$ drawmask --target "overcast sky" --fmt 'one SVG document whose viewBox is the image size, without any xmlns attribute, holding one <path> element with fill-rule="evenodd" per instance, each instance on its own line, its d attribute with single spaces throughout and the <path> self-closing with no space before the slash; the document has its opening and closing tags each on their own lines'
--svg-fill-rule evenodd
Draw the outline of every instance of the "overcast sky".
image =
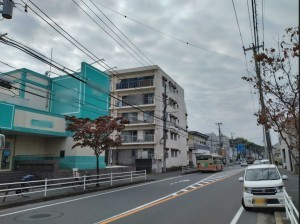
<svg viewBox="0 0 300 224">
<path fill-rule="evenodd" d="M 105 59 L 105 63 L 111 67 L 115 66 L 119 69 L 123 69 L 156 64 L 177 82 L 184 89 L 188 115 L 188 122 L 189 130 L 204 133 L 218 133 L 217 121 L 222 123 L 221 129 L 223 134 L 229 137 L 242 137 L 263 146 L 262 126 L 257 126 L 256 118 L 253 113 L 258 110 L 258 96 L 241 77 L 247 74 L 246 60 L 250 72 L 254 75 L 254 68 L 251 62 L 252 52 L 248 51 L 245 59 L 232 1 L 230 0 L 129 0 L 83 0 L 91 9 L 78 0 L 73 0 L 83 8 L 81 9 L 71 0 L 59 0 L 43 1 L 31 0 L 38 7 L 99 59 Z M 80 68 L 81 60 L 91 64 L 93 60 L 79 50 L 35 14 L 33 10 L 42 16 L 42 13 L 29 1 L 27 14 L 21 5 L 17 4 L 13 12 L 13 19 L 0 20 L 0 34 L 8 33 L 7 36 L 23 43 L 50 57 L 52 48 L 53 59 L 63 65 L 74 70 Z M 284 34 L 285 28 L 298 26 L 299 12 L 299 0 L 257 0 L 258 24 L 260 41 L 264 41 L 266 48 L 277 46 L 277 40 Z M 0 43 L 0 60 L 16 68 L 27 68 L 43 74 L 49 70 L 49 66 L 16 49 Z M 251 0 L 235 0 L 234 2 L 243 41 L 246 48 L 253 42 L 247 4 L 251 7 Z M 14 70 L 0 62 L 0 73 Z M 102 20 L 122 38 L 122 41 L 106 27 Z M 276 136 L 272 131 L 272 144 L 279 142 Z M 127 36 L 125 37 L 114 27 L 112 23 Z M 103 71 L 107 67 L 93 65 Z M 86 10 L 93 20 L 84 13 L 82 9 Z M 135 50 L 137 56 L 128 46 Z M 16 3 L 24 3 L 15 0 Z"/>
</svg>

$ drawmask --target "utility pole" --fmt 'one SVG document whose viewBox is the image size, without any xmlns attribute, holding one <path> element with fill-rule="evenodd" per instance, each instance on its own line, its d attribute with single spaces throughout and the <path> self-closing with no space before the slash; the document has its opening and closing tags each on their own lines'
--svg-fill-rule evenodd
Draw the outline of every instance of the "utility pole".
<svg viewBox="0 0 300 224">
<path fill-rule="evenodd" d="M 218 124 L 219 136 L 219 150 L 218 154 L 221 155 L 222 151 L 222 143 L 221 138 L 222 138 L 221 134 L 221 130 L 220 126 L 223 124 L 219 122 L 220 123 L 216 123 L 217 126 Z"/>
<path fill-rule="evenodd" d="M 263 92 L 262 87 L 262 79 L 261 75 L 260 64 L 257 60 L 257 56 L 259 52 L 259 48 L 262 47 L 263 49 L 264 45 L 259 45 L 258 29 L 257 24 L 257 15 L 256 4 L 256 0 L 252 0 L 252 14 L 253 26 L 254 40 L 254 44 L 252 44 L 252 47 L 245 49 L 243 46 L 244 50 L 244 53 L 249 50 L 253 51 L 255 67 L 255 70 L 257 78 L 257 82 L 256 84 L 259 91 L 259 99 L 261 107 L 261 112 L 262 116 L 266 117 L 266 108 L 264 100 Z M 269 130 L 269 128 L 265 123 L 264 128 L 264 132 L 266 139 L 268 155 L 269 159 L 271 163 L 273 162 L 272 155 L 272 147 Z"/>
<path fill-rule="evenodd" d="M 231 145 L 230 146 L 234 148 L 235 148 L 234 140 L 233 135 L 236 133 L 232 132 L 231 133 Z"/>
<path fill-rule="evenodd" d="M 231 146 L 230 146 L 232 149 L 232 156 L 231 160 L 234 161 L 235 161 L 235 147 L 233 135 L 236 133 L 232 132 L 231 133 Z"/>
<path fill-rule="evenodd" d="M 167 115 L 166 111 L 167 107 L 167 100 L 166 89 L 166 85 L 167 79 L 163 76 L 162 78 L 164 82 L 164 87 L 163 102 L 164 106 L 163 111 L 163 173 L 166 173 L 166 154 L 167 150 L 166 149 L 167 131 L 166 125 L 167 121 Z"/>
<path fill-rule="evenodd" d="M 261 107 L 261 113 L 265 118 L 266 114 L 266 108 L 263 95 L 262 84 L 261 72 L 260 68 L 260 64 L 257 60 L 257 49 L 259 49 L 259 48 L 264 46 L 262 45 L 256 46 L 253 44 L 254 45 L 250 48 L 244 49 L 244 51 L 253 50 L 254 59 L 255 65 L 255 70 L 257 78 L 257 85 L 259 92 L 259 99 Z M 272 148 L 269 130 L 268 126 L 265 123 L 264 128 L 264 132 L 266 140 L 267 147 L 268 157 L 271 163 L 273 163 L 272 154 Z"/>
</svg>

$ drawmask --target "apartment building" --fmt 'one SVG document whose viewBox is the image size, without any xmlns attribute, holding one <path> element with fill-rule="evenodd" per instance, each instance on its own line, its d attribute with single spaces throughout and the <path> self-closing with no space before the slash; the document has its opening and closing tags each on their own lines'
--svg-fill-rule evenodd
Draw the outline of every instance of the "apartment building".
<svg viewBox="0 0 300 224">
<path fill-rule="evenodd" d="M 164 97 L 166 94 L 166 115 L 167 119 L 166 126 L 167 131 L 166 140 L 166 168 L 183 166 L 188 164 L 188 150 L 187 113 L 184 98 L 184 90 L 168 75 L 159 67 L 157 65 L 120 70 L 110 73 L 111 85 L 111 104 L 110 111 L 112 116 L 121 116 L 127 118 L 130 122 L 122 132 L 123 142 L 122 146 L 112 149 L 109 157 L 112 164 L 127 165 L 133 165 L 140 169 L 146 169 L 152 172 L 162 172 L 163 165 L 164 139 L 163 135 L 164 131 L 163 126 L 164 126 L 163 117 L 165 104 L 164 103 Z"/>
</svg>

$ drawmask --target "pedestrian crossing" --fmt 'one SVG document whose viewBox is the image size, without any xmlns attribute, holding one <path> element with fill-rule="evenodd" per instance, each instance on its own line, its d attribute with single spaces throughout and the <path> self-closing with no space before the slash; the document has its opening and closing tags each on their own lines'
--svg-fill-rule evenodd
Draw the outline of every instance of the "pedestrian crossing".
<svg viewBox="0 0 300 224">
<path fill-rule="evenodd" d="M 244 170 L 245 169 L 236 169 L 238 170 L 234 170 L 226 171 L 214 174 L 197 182 L 182 189 L 172 194 L 173 197 L 178 196 L 181 194 L 186 193 L 193 190 L 209 185 L 234 175 Z"/>
</svg>

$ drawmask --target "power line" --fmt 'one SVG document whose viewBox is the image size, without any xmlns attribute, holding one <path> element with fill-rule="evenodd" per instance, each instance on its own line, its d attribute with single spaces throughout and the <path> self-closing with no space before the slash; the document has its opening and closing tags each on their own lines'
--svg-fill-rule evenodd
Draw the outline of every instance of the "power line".
<svg viewBox="0 0 300 224">
<path fill-rule="evenodd" d="M 232 57 L 232 56 L 221 53 L 214 50 L 209 49 L 201 46 L 198 44 L 183 40 L 172 35 L 168 34 L 150 26 L 136 20 L 128 16 L 114 10 L 101 3 L 97 2 L 96 4 L 100 5 L 109 10 L 115 12 L 115 13 L 120 15 L 126 19 L 128 19 L 145 27 L 151 30 L 173 39 L 186 45 L 188 45 L 194 47 L 210 52 L 226 57 L 232 59 L 237 60 L 241 60 L 238 58 Z"/>
<path fill-rule="evenodd" d="M 81 82 L 82 82 L 88 85 L 90 83 L 86 83 L 89 81 L 82 80 L 66 71 L 68 70 L 71 71 L 73 71 L 72 70 L 65 67 L 61 68 L 57 65 L 53 64 L 53 62 L 56 63 L 55 61 L 50 62 L 49 60 L 50 59 L 45 56 L 41 55 L 37 55 L 36 52 L 32 52 L 31 49 L 9 38 L 5 37 L 5 39 L 2 37 L 0 40 L 0 42 L 17 48 L 45 63 L 50 65 L 72 77 L 76 79 Z M 111 97 L 129 106 L 145 113 L 147 113 L 147 111 L 145 111 L 139 107 L 133 105 L 110 94 L 106 93 L 107 94 Z M 162 120 L 162 118 L 155 116 L 152 117 Z M 183 129 L 182 127 L 178 126 L 178 127 Z M 151 114 L 148 115 L 152 116 Z M 7 39 L 9 40 L 4 40 Z"/>
<path fill-rule="evenodd" d="M 113 71 L 112 75 L 118 74 L 113 68 L 109 66 L 96 56 L 80 43 L 64 29 L 55 22 L 44 12 L 37 6 L 29 0 L 39 11 L 51 21 L 72 39 L 78 44 L 86 50 L 91 54 L 98 59 L 98 62 L 101 61 L 100 67 L 101 66 L 105 68 L 102 64 L 103 64 L 109 68 L 109 69 L 113 69 Z M 92 59 L 92 60 L 97 61 L 89 55 L 80 48 L 73 42 L 58 30 L 51 24 L 43 18 L 36 12 L 31 8 L 28 6 L 35 14 L 43 20 L 49 25 L 56 31 L 71 43 L 82 52 Z M 91 16 L 90 18 L 92 19 Z M 124 47 L 123 48 L 126 50 Z"/>
</svg>

